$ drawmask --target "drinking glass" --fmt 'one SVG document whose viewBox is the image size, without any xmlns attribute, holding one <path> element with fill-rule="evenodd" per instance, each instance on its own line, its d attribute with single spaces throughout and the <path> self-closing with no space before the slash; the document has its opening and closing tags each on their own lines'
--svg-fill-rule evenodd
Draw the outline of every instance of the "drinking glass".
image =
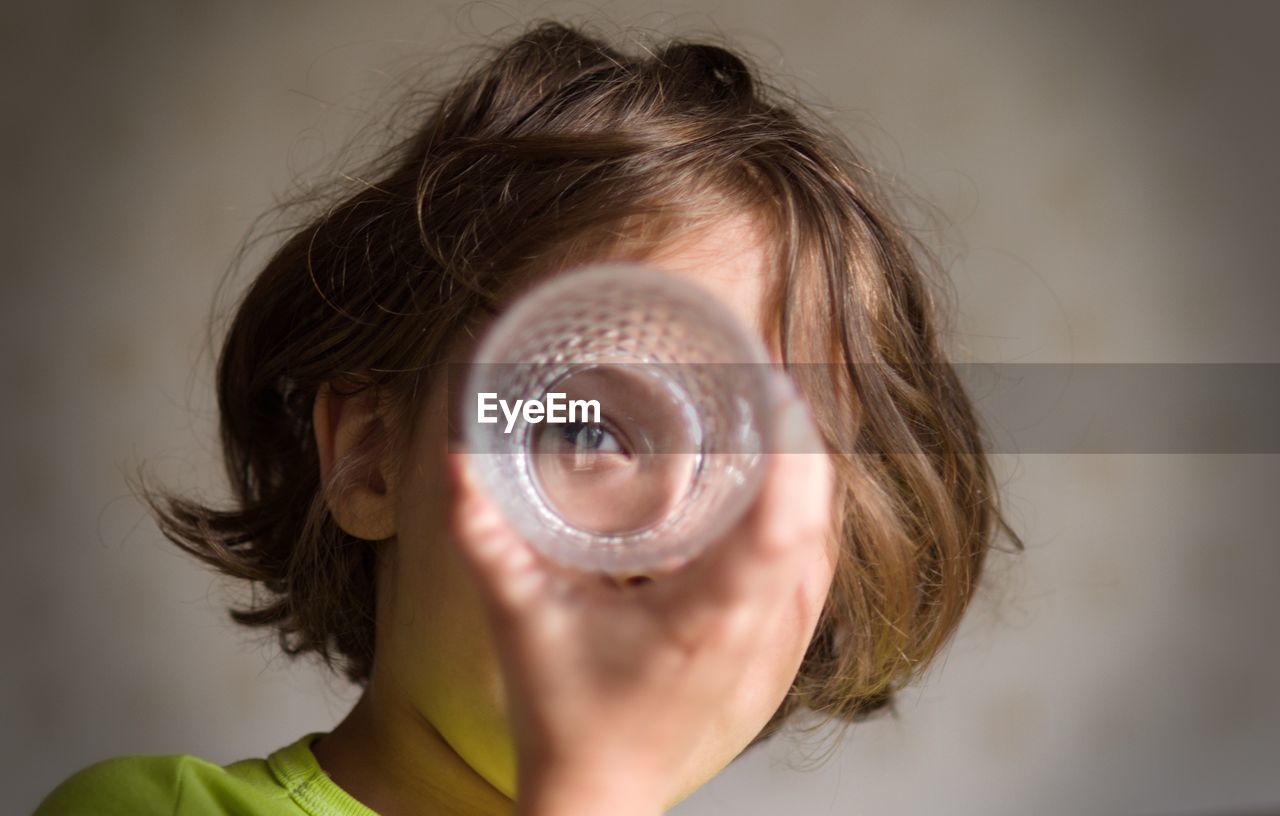
<svg viewBox="0 0 1280 816">
<path fill-rule="evenodd" d="M 487 333 L 467 369 L 462 404 L 464 437 L 482 487 L 493 497 L 513 527 L 544 555 L 577 569 L 622 574 L 672 567 L 691 559 L 728 530 L 753 502 L 762 481 L 763 452 L 769 448 L 772 367 L 762 341 L 706 290 L 653 266 L 630 262 L 594 264 L 556 276 L 518 299 Z"/>
</svg>

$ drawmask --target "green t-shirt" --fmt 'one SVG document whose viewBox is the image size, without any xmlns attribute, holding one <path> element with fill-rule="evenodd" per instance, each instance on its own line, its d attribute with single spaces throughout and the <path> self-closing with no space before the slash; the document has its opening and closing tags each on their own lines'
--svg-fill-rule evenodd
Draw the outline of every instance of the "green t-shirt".
<svg viewBox="0 0 1280 816">
<path fill-rule="evenodd" d="M 339 787 L 322 770 L 309 745 L 322 734 L 314 732 L 271 754 L 267 759 L 246 759 L 223 767 L 191 755 L 131 756 L 103 761 L 76 773 L 56 788 L 38 807 L 34 816 L 79 816 L 86 814 L 125 816 L 232 814 L 239 816 L 377 816 Z"/>
</svg>

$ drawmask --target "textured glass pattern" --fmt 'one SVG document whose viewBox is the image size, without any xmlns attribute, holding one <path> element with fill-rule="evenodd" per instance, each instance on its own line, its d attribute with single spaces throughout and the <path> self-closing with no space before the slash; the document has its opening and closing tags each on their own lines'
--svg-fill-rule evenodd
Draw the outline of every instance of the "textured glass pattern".
<svg viewBox="0 0 1280 816">
<path fill-rule="evenodd" d="M 584 569 L 620 573 L 665 567 L 690 559 L 739 519 L 758 490 L 770 401 L 769 358 L 759 338 L 722 305 L 695 284 L 633 262 L 594 265 L 560 275 L 520 298 L 497 322 L 484 339 L 469 370 L 467 394 L 494 393 L 506 401 L 543 399 L 549 392 L 578 389 L 577 397 L 599 396 L 610 432 L 628 443 L 629 455 L 619 469 L 572 468 L 573 461 L 605 461 L 602 457 L 541 453 L 549 445 L 563 447 L 582 437 L 517 418 L 509 433 L 502 423 L 466 422 L 465 437 L 483 484 L 518 531 L 534 546 L 554 560 Z"/>
</svg>

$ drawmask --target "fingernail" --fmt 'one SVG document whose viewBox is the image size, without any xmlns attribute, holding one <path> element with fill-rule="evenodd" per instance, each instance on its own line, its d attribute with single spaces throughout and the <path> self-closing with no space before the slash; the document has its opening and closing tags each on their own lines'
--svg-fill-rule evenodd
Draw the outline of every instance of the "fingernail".
<svg viewBox="0 0 1280 816">
<path fill-rule="evenodd" d="M 780 370 L 774 370 L 769 378 L 772 389 L 772 395 L 776 406 L 780 409 L 788 403 L 798 398 L 800 394 L 793 380 L 787 372 Z"/>
<path fill-rule="evenodd" d="M 779 425 L 777 450 L 781 452 L 794 453 L 815 453 L 824 451 L 825 447 L 812 416 L 806 401 L 797 393 L 795 397 L 783 405 Z"/>
</svg>

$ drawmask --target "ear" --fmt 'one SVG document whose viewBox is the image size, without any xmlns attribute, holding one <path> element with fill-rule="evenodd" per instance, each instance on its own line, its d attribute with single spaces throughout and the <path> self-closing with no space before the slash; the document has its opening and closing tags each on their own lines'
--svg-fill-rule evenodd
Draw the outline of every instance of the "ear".
<svg viewBox="0 0 1280 816">
<path fill-rule="evenodd" d="M 377 541 L 393 537 L 396 532 L 396 489 L 394 452 L 390 448 L 389 419 L 376 387 L 368 387 L 348 395 L 326 383 L 318 389 L 313 409 L 313 422 L 319 458 L 321 484 L 330 513 L 340 528 L 356 538 Z"/>
</svg>

